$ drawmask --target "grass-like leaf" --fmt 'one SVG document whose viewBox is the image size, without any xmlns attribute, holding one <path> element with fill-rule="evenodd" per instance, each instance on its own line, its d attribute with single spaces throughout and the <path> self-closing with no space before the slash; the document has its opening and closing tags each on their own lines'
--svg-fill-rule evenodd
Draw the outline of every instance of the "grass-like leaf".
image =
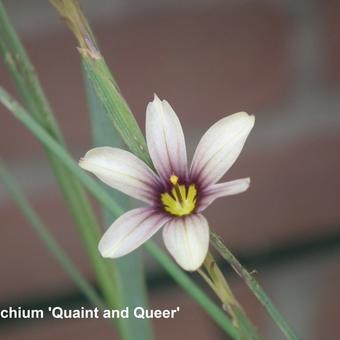
<svg viewBox="0 0 340 340">
<path fill-rule="evenodd" d="M 111 261 L 106 261 L 102 259 L 97 249 L 97 245 L 101 234 L 99 226 L 91 206 L 88 201 L 84 191 L 77 178 L 72 175 L 52 152 L 47 148 L 45 148 L 47 156 L 76 225 L 92 265 L 96 278 L 107 304 L 111 308 L 118 308 L 122 307 L 118 290 L 115 280 L 117 276 L 114 271 L 114 266 Z M 32 65 L 7 15 L 4 7 L 0 0 L 0 52 L 4 60 L 5 64 L 9 70 L 26 107 L 35 120 L 54 140 L 63 145 L 63 137 L 57 125 L 52 111 Z M 118 328 L 123 338 L 129 339 L 125 336 L 125 330 L 120 325 L 120 319 L 117 319 Z"/>
<path fill-rule="evenodd" d="M 76 285 L 93 305 L 103 309 L 105 305 L 94 288 L 93 288 L 79 271 L 72 261 L 54 238 L 42 221 L 39 216 L 29 203 L 27 199 L 21 191 L 16 183 L 15 179 L 11 174 L 4 161 L 0 160 L 0 180 L 4 185 L 14 201 L 18 206 L 21 212 L 25 218 L 30 224 L 41 240 L 49 251 L 55 258 L 59 264 L 65 271 Z"/>
<path fill-rule="evenodd" d="M 125 143 L 134 154 L 144 161 L 151 167 L 153 167 L 146 145 L 144 137 L 138 125 L 136 120 L 127 103 L 121 94 L 117 84 L 97 46 L 93 33 L 77 1 L 71 0 L 50 0 L 50 2 L 57 10 L 75 36 L 79 44 L 78 48 L 84 68 L 91 85 L 105 110 L 105 112 L 120 136 Z"/>
<path fill-rule="evenodd" d="M 117 274 L 116 284 L 119 285 L 119 292 L 122 304 L 132 310 L 137 306 L 147 308 L 147 299 L 142 254 L 142 249 L 139 249 L 125 257 L 119 258 L 114 261 Z M 109 120 L 104 111 L 103 106 L 92 87 L 85 71 L 84 73 L 84 80 L 90 114 L 92 131 L 94 146 L 113 146 L 118 147 L 122 145 L 122 142 L 116 131 L 113 130 Z M 153 339 L 153 334 L 150 319 L 132 318 L 127 318 L 121 320 L 125 327 L 127 336 L 132 340 L 138 339 L 141 340 L 149 340 Z M 107 186 L 102 185 L 109 193 L 114 200 L 118 202 L 127 210 L 131 205 L 131 200 L 126 196 L 115 190 L 111 189 Z M 117 217 L 107 209 L 103 208 L 103 214 L 106 225 L 109 226 L 114 220 Z"/>
</svg>

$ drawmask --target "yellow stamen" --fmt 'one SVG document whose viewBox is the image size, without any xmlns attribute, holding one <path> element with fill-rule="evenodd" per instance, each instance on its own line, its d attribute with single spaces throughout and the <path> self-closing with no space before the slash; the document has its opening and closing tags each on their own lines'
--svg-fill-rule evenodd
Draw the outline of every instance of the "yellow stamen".
<svg viewBox="0 0 340 340">
<path fill-rule="evenodd" d="M 170 181 L 174 186 L 178 183 L 178 178 L 179 180 L 178 176 L 177 176 L 173 174 L 172 176 L 171 174 Z"/>
<path fill-rule="evenodd" d="M 195 185 L 191 184 L 188 188 L 184 185 L 180 185 L 178 182 L 179 178 L 175 175 L 172 175 L 169 180 L 173 186 L 170 192 L 166 192 L 161 195 L 161 200 L 163 204 L 164 210 L 172 215 L 177 216 L 181 216 L 188 215 L 192 213 L 196 206 L 197 195 L 197 191 Z"/>
</svg>

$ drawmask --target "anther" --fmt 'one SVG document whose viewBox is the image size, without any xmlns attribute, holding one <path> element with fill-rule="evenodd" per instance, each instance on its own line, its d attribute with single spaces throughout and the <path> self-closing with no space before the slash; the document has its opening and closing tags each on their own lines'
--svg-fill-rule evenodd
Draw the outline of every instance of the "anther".
<svg viewBox="0 0 340 340">
<path fill-rule="evenodd" d="M 170 181 L 172 184 L 178 199 L 178 200 L 181 206 L 183 202 L 185 197 L 182 196 L 178 182 L 179 179 L 178 176 L 177 176 L 173 174 L 170 178 Z"/>
<path fill-rule="evenodd" d="M 179 177 L 178 179 L 178 176 L 177 176 L 173 174 L 172 176 L 171 174 L 170 181 L 174 186 L 177 185 Z"/>
</svg>

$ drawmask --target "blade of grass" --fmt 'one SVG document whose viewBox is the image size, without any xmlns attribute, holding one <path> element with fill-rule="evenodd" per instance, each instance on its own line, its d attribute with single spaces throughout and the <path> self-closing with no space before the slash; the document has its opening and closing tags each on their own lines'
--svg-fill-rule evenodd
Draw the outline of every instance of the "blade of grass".
<svg viewBox="0 0 340 340">
<path fill-rule="evenodd" d="M 29 131 L 63 163 L 84 185 L 94 196 L 100 202 L 115 216 L 119 216 L 123 211 L 104 189 L 93 179 L 83 171 L 79 167 L 65 149 L 57 142 L 24 110 L 18 102 L 14 101 L 4 89 L 0 87 L 0 102 L 20 121 L 27 127 Z M 193 297 L 220 327 L 234 339 L 238 339 L 238 335 L 237 331 L 230 320 L 216 304 L 211 301 L 202 290 L 198 288 L 190 278 L 157 246 L 152 242 L 149 241 L 146 246 L 147 249 L 151 254 L 168 272 L 173 278 L 189 295 Z"/>
<path fill-rule="evenodd" d="M 104 303 L 101 299 L 96 291 L 88 282 L 78 270 L 77 268 L 49 231 L 33 208 L 30 205 L 27 199 L 21 191 L 16 183 L 16 181 L 10 173 L 5 164 L 5 162 L 0 159 L 0 179 L 7 189 L 12 198 L 19 208 L 24 217 L 25 217 L 46 247 L 56 259 L 59 264 L 70 277 L 76 285 L 88 299 L 92 305 L 96 306 L 102 309 L 104 308 Z"/>
<path fill-rule="evenodd" d="M 50 2 L 57 10 L 77 39 L 80 45 L 79 50 L 84 68 L 87 75 L 92 86 L 103 106 L 107 115 L 113 124 L 118 133 L 129 149 L 141 159 L 145 161 L 149 166 L 153 167 L 146 145 L 144 137 L 127 103 L 120 93 L 118 86 L 97 46 L 94 35 L 77 1 L 71 0 L 50 0 Z"/>
<path fill-rule="evenodd" d="M 298 340 L 298 337 L 294 333 L 281 314 L 272 302 L 268 296 L 258 282 L 241 264 L 237 259 L 231 252 L 223 243 L 219 237 L 215 233 L 211 232 L 210 237 L 211 243 L 218 252 L 231 266 L 235 271 L 245 282 L 249 288 L 263 305 L 269 314 L 280 329 L 287 339 L 292 340 Z"/>
<path fill-rule="evenodd" d="M 64 166 L 57 157 L 47 149 L 45 149 L 50 163 L 64 196 L 70 211 L 86 249 L 100 288 L 107 303 L 110 308 L 122 308 L 119 293 L 116 288 L 117 275 L 112 261 L 107 261 L 102 259 L 97 249 L 97 245 L 101 233 L 91 206 L 88 201 L 84 191 L 79 182 Z M 33 67 L 6 13 L 1 1 L 0 2 L 0 53 L 2 54 L 4 61 L 14 80 L 18 90 L 24 101 L 29 111 L 39 123 L 49 134 L 49 135 L 63 145 L 63 139 L 60 131 L 57 125 L 53 114 L 36 75 Z M 128 331 L 127 327 L 122 327 L 121 319 L 117 319 L 118 330 L 124 339 L 128 339 L 127 335 Z"/>
<path fill-rule="evenodd" d="M 126 256 L 115 260 L 115 266 L 118 276 L 117 284 L 120 294 L 122 304 L 132 310 L 136 307 L 140 307 L 147 308 L 147 299 L 144 270 L 143 271 L 142 250 L 141 248 Z M 83 72 L 85 86 L 91 121 L 93 140 L 95 146 L 113 146 L 118 147 L 122 145 L 121 140 L 117 134 L 112 128 L 109 119 L 104 113 L 104 109 L 101 103 L 93 89 L 85 72 Z M 127 324 L 127 331 L 130 339 L 149 340 L 153 339 L 153 334 L 150 319 L 131 318 L 121 320 Z M 131 207 L 131 202 L 128 197 L 115 190 L 113 190 L 107 186 L 101 185 L 109 193 L 112 198 L 126 208 Z M 108 226 L 113 222 L 116 216 L 107 209 L 103 209 L 104 220 Z"/>
</svg>

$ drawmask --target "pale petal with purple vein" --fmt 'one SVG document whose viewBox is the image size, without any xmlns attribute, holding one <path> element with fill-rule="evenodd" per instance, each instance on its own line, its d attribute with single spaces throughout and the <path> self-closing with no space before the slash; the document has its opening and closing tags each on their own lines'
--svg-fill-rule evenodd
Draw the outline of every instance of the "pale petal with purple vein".
<svg viewBox="0 0 340 340">
<path fill-rule="evenodd" d="M 232 181 L 221 183 L 211 185 L 205 189 L 200 193 L 201 198 L 200 198 L 197 209 L 197 212 L 200 212 L 207 208 L 210 204 L 218 198 L 225 196 L 235 195 L 241 193 L 245 191 L 249 188 L 250 182 L 250 178 L 245 178 Z"/>
<path fill-rule="evenodd" d="M 149 151 L 151 158 L 156 169 L 159 174 L 164 180 L 168 181 L 170 176 L 175 174 L 183 180 L 185 180 L 187 176 L 187 156 L 184 135 L 180 122 L 176 114 L 168 102 L 164 100 L 162 101 L 155 95 L 153 102 L 150 102 L 147 107 L 146 118 L 146 138 Z"/>
<path fill-rule="evenodd" d="M 104 234 L 99 243 L 98 248 L 102 256 L 105 257 L 114 258 L 123 256 L 133 251 L 145 242 L 155 234 L 171 217 L 159 212 L 152 208 L 147 208 L 143 207 L 132 210 L 119 217 L 109 228 Z"/>
<path fill-rule="evenodd" d="M 254 116 L 248 114 L 244 112 L 239 112 L 221 119 L 211 127 L 208 130 L 203 136 L 198 145 L 193 158 L 191 169 L 191 177 L 197 179 L 202 187 L 207 186 L 217 182 L 233 164 L 239 155 L 248 136 L 254 124 L 255 120 Z"/>
<path fill-rule="evenodd" d="M 157 189 L 159 185 L 159 179 L 149 167 L 141 160 L 129 152 L 120 149 L 109 147 L 99 147 L 88 151 L 84 157 L 80 160 L 79 165 L 83 168 L 91 172 L 108 185 L 128 195 L 148 203 L 152 203 L 158 198 Z"/>
<path fill-rule="evenodd" d="M 196 214 L 180 218 L 175 218 L 166 224 L 163 230 L 163 240 L 168 250 L 182 268 L 189 271 L 195 271 L 201 266 L 208 252 L 209 240 L 209 228 L 207 220 L 201 214 Z"/>
</svg>

